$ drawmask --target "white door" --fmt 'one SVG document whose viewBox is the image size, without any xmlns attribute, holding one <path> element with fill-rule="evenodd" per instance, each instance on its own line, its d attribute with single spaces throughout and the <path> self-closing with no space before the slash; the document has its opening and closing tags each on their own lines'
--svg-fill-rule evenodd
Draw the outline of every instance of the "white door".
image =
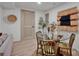
<svg viewBox="0 0 79 59">
<path fill-rule="evenodd" d="M 22 10 L 22 39 L 35 39 L 35 13 L 30 11 L 24 10 Z"/>
</svg>

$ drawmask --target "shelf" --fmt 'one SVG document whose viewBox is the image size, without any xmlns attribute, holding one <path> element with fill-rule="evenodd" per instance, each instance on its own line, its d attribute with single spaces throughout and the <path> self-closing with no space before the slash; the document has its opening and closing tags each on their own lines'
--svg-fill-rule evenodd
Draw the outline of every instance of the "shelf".
<svg viewBox="0 0 79 59">
<path fill-rule="evenodd" d="M 78 7 L 74 7 L 72 8 L 71 8 L 58 12 L 58 16 L 61 16 L 59 17 L 63 16 L 70 15 L 74 14 L 79 13 L 78 9 L 76 8 Z"/>
<path fill-rule="evenodd" d="M 70 27 L 74 27 L 79 25 L 70 25 Z M 57 25 L 60 26 L 65 26 L 63 25 Z M 68 27 L 67 25 L 66 27 Z"/>
<path fill-rule="evenodd" d="M 78 31 L 78 26 L 73 27 L 71 26 L 58 26 L 59 29 L 65 31 Z"/>
<path fill-rule="evenodd" d="M 73 32 L 78 31 L 78 22 L 79 16 L 78 18 L 79 9 L 78 11 L 77 7 L 72 7 L 74 8 L 67 9 L 59 12 L 57 17 L 57 21 L 58 23 L 57 24 L 58 28 L 62 30 L 63 31 L 69 31 Z M 60 25 L 60 23 L 61 25 L 60 20 L 62 16 L 67 16 L 65 15 L 70 15 L 70 23 L 71 25 L 70 26 L 66 26 Z"/>
</svg>

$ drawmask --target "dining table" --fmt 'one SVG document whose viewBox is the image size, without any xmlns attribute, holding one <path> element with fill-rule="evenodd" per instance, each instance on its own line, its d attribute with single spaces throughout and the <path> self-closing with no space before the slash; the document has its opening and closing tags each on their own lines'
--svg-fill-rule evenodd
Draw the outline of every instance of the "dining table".
<svg viewBox="0 0 79 59">
<path fill-rule="evenodd" d="M 59 43 L 62 43 L 60 42 L 65 40 L 57 39 L 50 39 L 52 40 L 46 39 L 48 40 L 45 39 L 42 41 L 47 42 L 51 45 L 54 46 L 55 46 L 55 55 L 58 56 L 62 56 L 62 54 L 60 54 L 60 46 L 63 46 Z"/>
<path fill-rule="evenodd" d="M 59 51 L 60 52 L 59 44 L 60 40 L 54 39 L 55 40 L 51 39 L 51 40 L 46 39 L 48 40 L 43 40 L 43 42 L 48 42 L 50 46 L 54 46 L 55 48 L 55 55 L 60 55 Z"/>
</svg>

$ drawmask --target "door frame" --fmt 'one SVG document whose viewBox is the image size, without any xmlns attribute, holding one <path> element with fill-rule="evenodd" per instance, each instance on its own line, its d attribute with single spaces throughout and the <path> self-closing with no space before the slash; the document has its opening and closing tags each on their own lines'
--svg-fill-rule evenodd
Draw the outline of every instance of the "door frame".
<svg viewBox="0 0 79 59">
<path fill-rule="evenodd" d="M 35 21 L 35 11 L 30 11 L 30 10 L 23 10 L 23 9 L 21 9 L 21 41 L 23 39 L 23 16 L 22 16 L 23 11 L 32 12 L 34 13 L 34 21 Z M 34 24 L 34 32 L 35 32 L 35 24 Z M 36 37 L 36 35 L 33 36 Z M 35 22 L 34 22 L 35 23 Z"/>
</svg>

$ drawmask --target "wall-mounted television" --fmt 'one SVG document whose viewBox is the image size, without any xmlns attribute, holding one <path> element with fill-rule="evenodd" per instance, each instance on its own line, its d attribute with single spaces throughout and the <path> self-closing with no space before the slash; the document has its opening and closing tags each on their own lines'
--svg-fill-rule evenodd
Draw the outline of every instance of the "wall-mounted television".
<svg viewBox="0 0 79 59">
<path fill-rule="evenodd" d="M 70 26 L 71 25 L 70 22 L 70 15 L 66 15 L 68 16 L 62 16 L 60 19 L 60 25 L 63 26 Z"/>
</svg>

